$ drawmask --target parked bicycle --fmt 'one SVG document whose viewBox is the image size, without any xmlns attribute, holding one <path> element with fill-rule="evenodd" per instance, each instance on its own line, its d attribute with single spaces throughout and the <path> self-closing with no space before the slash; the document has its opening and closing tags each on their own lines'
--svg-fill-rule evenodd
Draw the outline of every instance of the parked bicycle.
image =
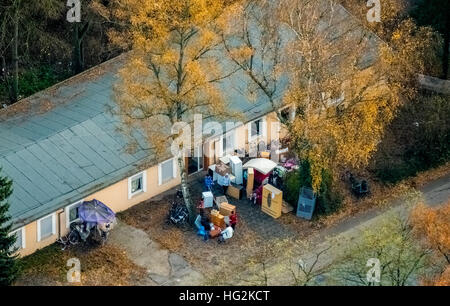
<svg viewBox="0 0 450 306">
<path fill-rule="evenodd" d="M 104 204 L 97 200 L 93 200 L 88 202 L 83 202 L 81 206 L 78 209 L 79 217 L 80 221 L 71 223 L 69 229 L 69 233 L 65 236 L 58 239 L 58 242 L 63 245 L 63 250 L 71 245 L 75 245 L 81 242 L 85 242 L 96 243 L 102 245 L 107 241 L 110 232 L 116 222 L 115 213 Z"/>
<path fill-rule="evenodd" d="M 167 217 L 166 224 L 173 225 L 181 226 L 187 224 L 188 219 L 189 215 L 188 209 L 185 204 L 184 202 L 183 195 L 181 190 L 177 190 L 177 191 L 174 196 L 169 213 Z"/>
</svg>

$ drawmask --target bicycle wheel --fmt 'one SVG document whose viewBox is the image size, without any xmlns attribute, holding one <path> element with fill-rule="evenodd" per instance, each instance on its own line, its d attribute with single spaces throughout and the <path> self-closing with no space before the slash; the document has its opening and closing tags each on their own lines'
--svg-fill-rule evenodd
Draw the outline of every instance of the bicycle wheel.
<svg viewBox="0 0 450 306">
<path fill-rule="evenodd" d="M 68 239 L 70 243 L 70 244 L 74 245 L 78 244 L 80 240 L 80 236 L 77 231 L 73 230 L 69 235 Z"/>
</svg>

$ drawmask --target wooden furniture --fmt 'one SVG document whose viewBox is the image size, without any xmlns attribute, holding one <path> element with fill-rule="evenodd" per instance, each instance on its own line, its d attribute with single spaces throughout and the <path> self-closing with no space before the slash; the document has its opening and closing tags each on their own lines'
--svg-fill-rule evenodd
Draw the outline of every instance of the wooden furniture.
<svg viewBox="0 0 450 306">
<path fill-rule="evenodd" d="M 239 200 L 241 198 L 243 187 L 239 185 L 231 184 L 230 185 L 227 190 L 227 195 L 228 195 L 234 198 Z"/>
<path fill-rule="evenodd" d="M 262 205 L 261 207 L 262 211 L 271 216 L 274 218 L 277 218 L 281 216 L 282 210 L 282 191 L 279 190 L 273 186 L 269 184 L 265 184 L 263 188 L 262 197 Z"/>
<path fill-rule="evenodd" d="M 226 225 L 225 224 L 224 216 L 220 214 L 220 213 L 216 211 L 212 211 L 211 214 L 210 218 L 212 223 L 216 226 L 218 226 L 222 228 L 225 228 Z"/>
<path fill-rule="evenodd" d="M 270 159 L 270 152 L 268 151 L 263 151 L 261 152 L 260 153 L 260 157 L 263 158 Z"/>
<path fill-rule="evenodd" d="M 247 177 L 247 181 L 246 190 L 247 198 L 250 198 L 253 191 L 254 181 L 254 169 L 252 168 L 248 168 Z"/>
<path fill-rule="evenodd" d="M 220 214 L 224 216 L 228 216 L 232 214 L 231 213 L 232 211 L 236 212 L 236 207 L 233 205 L 226 203 L 222 203 L 220 209 Z"/>
<path fill-rule="evenodd" d="M 223 203 L 228 203 L 228 200 L 226 196 L 225 195 L 223 196 L 219 196 L 215 198 L 215 202 L 218 208 L 220 209 L 220 205 Z"/>
</svg>

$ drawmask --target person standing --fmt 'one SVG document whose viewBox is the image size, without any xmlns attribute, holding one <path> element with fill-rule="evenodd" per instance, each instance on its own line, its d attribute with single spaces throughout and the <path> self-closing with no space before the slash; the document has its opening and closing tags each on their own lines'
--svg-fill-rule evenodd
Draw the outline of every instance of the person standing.
<svg viewBox="0 0 450 306">
<path fill-rule="evenodd" d="M 205 186 L 208 191 L 212 191 L 212 187 L 214 183 L 213 178 L 213 177 L 208 174 L 207 174 L 205 178 Z"/>
<path fill-rule="evenodd" d="M 237 215 L 235 211 L 232 211 L 230 217 L 229 215 L 230 223 L 230 224 L 233 230 L 235 230 L 235 227 L 237 223 Z"/>
<path fill-rule="evenodd" d="M 227 190 L 230 184 L 230 178 L 228 173 L 226 174 L 225 175 L 221 180 L 220 183 L 221 187 L 222 185 L 224 195 L 226 195 Z"/>
<path fill-rule="evenodd" d="M 248 174 L 248 170 L 244 170 L 243 173 L 243 187 L 246 188 L 247 184 Z"/>
</svg>

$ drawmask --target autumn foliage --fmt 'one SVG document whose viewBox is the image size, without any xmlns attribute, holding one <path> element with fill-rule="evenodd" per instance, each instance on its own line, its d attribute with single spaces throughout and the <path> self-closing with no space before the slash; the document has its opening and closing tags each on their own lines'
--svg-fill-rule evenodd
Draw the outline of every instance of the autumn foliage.
<svg viewBox="0 0 450 306">
<path fill-rule="evenodd" d="M 446 262 L 446 266 L 441 274 L 430 280 L 425 280 L 424 283 L 428 285 L 445 286 L 450 286 L 450 200 L 446 204 L 438 208 L 432 208 L 424 204 L 420 204 L 412 211 L 411 218 L 414 229 L 417 235 L 423 238 L 426 245 L 436 251 L 438 254 L 443 256 Z"/>
<path fill-rule="evenodd" d="M 444 255 L 450 265 L 450 200 L 445 205 L 439 208 L 432 208 L 424 204 L 420 204 L 412 211 L 412 222 L 417 233 L 425 238 L 428 245 L 432 248 L 438 251 Z"/>
</svg>

